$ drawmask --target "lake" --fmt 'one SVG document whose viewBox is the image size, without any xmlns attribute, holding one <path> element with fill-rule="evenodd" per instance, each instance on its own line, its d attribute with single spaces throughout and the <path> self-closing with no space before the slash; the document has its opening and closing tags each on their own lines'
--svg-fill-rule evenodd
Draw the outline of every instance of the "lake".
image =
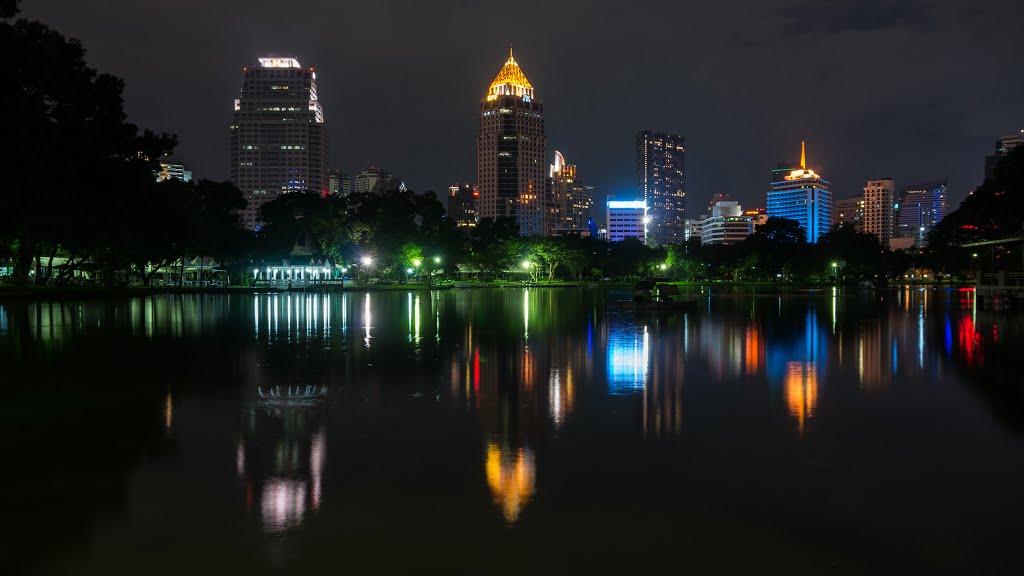
<svg viewBox="0 0 1024 576">
<path fill-rule="evenodd" d="M 165 295 L 130 300 L 0 301 L 0 420 L 8 449 L 2 472 L 5 510 L 0 571 L 6 574 L 132 574 L 465 573 L 642 572 L 840 574 L 984 574 L 1018 566 L 1024 507 L 1024 395 L 1020 372 L 1024 318 L 976 308 L 971 290 L 820 291 L 765 294 L 701 291 L 697 312 L 630 310 L 619 305 L 629 292 L 582 288 L 493 288 L 419 292 Z"/>
</svg>

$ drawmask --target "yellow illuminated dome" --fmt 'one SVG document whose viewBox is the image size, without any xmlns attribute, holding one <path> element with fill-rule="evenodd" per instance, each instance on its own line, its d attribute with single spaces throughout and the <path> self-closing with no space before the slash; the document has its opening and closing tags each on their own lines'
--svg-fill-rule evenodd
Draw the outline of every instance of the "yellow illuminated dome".
<svg viewBox="0 0 1024 576">
<path fill-rule="evenodd" d="M 513 56 L 510 48 L 509 58 L 508 59 L 490 86 L 487 99 L 492 100 L 504 95 L 508 95 L 533 99 L 533 88 Z"/>
</svg>

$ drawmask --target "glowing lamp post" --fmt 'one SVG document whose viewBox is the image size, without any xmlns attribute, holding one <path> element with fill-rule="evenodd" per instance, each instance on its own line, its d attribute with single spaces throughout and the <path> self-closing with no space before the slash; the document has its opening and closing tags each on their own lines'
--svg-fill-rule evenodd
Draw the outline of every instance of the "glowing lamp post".
<svg viewBox="0 0 1024 576">
<path fill-rule="evenodd" d="M 364 283 L 368 283 L 369 279 L 369 271 L 371 266 L 373 262 L 373 258 L 369 256 L 363 256 L 361 259 L 362 266 L 364 274 Z"/>
</svg>

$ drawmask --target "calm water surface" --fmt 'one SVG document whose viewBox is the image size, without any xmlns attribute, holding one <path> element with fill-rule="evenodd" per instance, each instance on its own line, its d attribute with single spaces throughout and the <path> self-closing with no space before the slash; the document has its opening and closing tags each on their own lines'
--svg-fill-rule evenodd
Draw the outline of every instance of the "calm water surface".
<svg viewBox="0 0 1024 576">
<path fill-rule="evenodd" d="M 1020 363 L 1024 349 L 1024 319 L 977 310 L 971 292 L 907 290 L 864 294 L 727 295 L 707 297 L 697 313 L 637 313 L 617 305 L 627 294 L 585 289 L 489 289 L 414 293 L 166 296 L 116 301 L 0 302 L 0 421 L 7 451 L 1 471 L 4 501 L 0 572 L 7 574 L 133 574 L 436 573 L 573 573 L 660 570 L 697 573 L 999 573 L 1018 565 L 1024 507 L 1024 446 Z M 289 392 L 313 395 L 301 401 L 266 400 Z"/>
</svg>

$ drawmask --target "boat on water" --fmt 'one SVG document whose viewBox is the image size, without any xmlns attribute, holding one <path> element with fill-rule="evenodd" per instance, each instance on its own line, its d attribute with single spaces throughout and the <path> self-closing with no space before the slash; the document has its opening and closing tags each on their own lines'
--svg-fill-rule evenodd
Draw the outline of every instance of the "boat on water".
<svg viewBox="0 0 1024 576">
<path fill-rule="evenodd" d="M 678 286 L 646 280 L 637 283 L 634 287 L 632 300 L 621 301 L 622 307 L 640 310 L 668 311 L 672 310 L 685 311 L 697 309 L 697 301 L 689 299 L 681 299 Z"/>
<path fill-rule="evenodd" d="M 270 408 L 311 407 L 318 405 L 326 401 L 328 397 L 328 389 L 325 385 L 319 387 L 308 385 L 304 386 L 289 386 L 285 388 L 274 386 L 265 391 L 261 387 L 257 387 L 257 405 L 261 407 Z"/>
</svg>

